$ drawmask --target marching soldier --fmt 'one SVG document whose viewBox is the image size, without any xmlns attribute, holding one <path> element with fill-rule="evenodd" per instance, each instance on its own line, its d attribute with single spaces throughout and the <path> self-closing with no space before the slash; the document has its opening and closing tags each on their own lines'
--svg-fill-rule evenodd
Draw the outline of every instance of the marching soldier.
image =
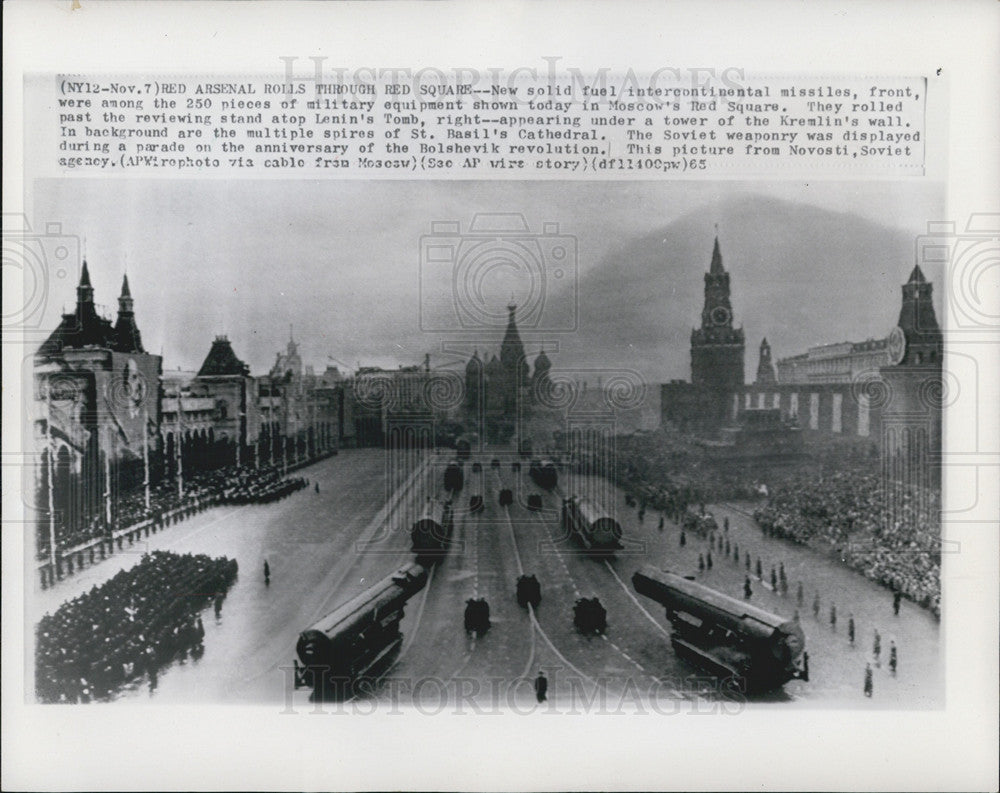
<svg viewBox="0 0 1000 793">
<path fill-rule="evenodd" d="M 814 597 L 812 609 L 813 610 L 814 618 L 818 619 L 820 608 L 820 597 L 818 591 L 817 591 Z"/>
<path fill-rule="evenodd" d="M 750 578 L 749 576 L 745 576 L 744 589 L 744 596 L 747 601 L 752 597 L 752 590 Z"/>
<path fill-rule="evenodd" d="M 873 651 L 874 659 L 875 657 L 876 666 L 880 667 L 881 638 L 879 631 L 876 629 L 874 634 Z"/>
<path fill-rule="evenodd" d="M 270 579 L 270 569 L 268 561 L 265 558 L 264 563 L 264 575 L 265 583 L 269 585 Z"/>
<path fill-rule="evenodd" d="M 804 595 L 803 586 L 801 581 L 799 581 L 797 587 L 797 606 L 802 607 L 804 603 Z"/>
<path fill-rule="evenodd" d="M 893 607 L 894 615 L 898 617 L 901 603 L 901 594 L 898 589 L 893 592 Z"/>
<path fill-rule="evenodd" d="M 889 665 L 892 676 L 896 676 L 898 660 L 897 648 L 893 639 L 890 643 Z"/>
<path fill-rule="evenodd" d="M 853 646 L 855 642 L 855 624 L 853 614 L 849 615 L 848 628 L 848 636 L 850 644 Z"/>
<path fill-rule="evenodd" d="M 829 617 L 831 629 L 835 630 L 836 628 L 837 615 L 836 608 L 835 604 L 831 603 Z"/>
<path fill-rule="evenodd" d="M 864 681 L 864 695 L 869 698 L 871 698 L 873 693 L 873 674 L 871 665 L 869 662 L 866 666 Z"/>
</svg>

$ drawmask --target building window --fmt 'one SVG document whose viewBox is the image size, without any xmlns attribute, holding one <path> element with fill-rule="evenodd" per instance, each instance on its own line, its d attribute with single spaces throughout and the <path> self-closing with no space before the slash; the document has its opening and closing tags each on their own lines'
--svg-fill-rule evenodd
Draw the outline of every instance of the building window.
<svg viewBox="0 0 1000 793">
<path fill-rule="evenodd" d="M 774 393 L 772 396 L 772 409 L 780 409 L 780 393 Z"/>
<path fill-rule="evenodd" d="M 810 413 L 809 420 L 809 428 L 813 430 L 819 430 L 819 409 L 820 397 L 819 393 L 811 393 L 809 409 Z"/>
<path fill-rule="evenodd" d="M 752 397 L 750 393 L 746 393 L 745 396 L 745 401 L 744 405 L 745 409 L 750 409 L 751 407 L 751 399 Z"/>
<path fill-rule="evenodd" d="M 792 393 L 790 396 L 790 400 L 789 413 L 791 417 L 797 418 L 799 410 L 799 397 L 798 393 Z"/>
<path fill-rule="evenodd" d="M 758 394 L 757 407 L 761 409 L 765 407 L 765 401 L 766 395 L 762 392 Z"/>
<path fill-rule="evenodd" d="M 835 433 L 842 433 L 842 403 L 843 395 L 840 393 L 833 393 L 831 430 Z"/>
</svg>

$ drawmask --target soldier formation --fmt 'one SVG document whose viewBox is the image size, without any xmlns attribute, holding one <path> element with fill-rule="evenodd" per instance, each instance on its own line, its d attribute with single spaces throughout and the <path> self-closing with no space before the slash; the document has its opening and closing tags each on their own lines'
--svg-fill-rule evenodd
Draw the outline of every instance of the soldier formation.
<svg viewBox="0 0 1000 793">
<path fill-rule="evenodd" d="M 154 551 L 130 569 L 121 571 L 103 584 L 65 603 L 54 614 L 43 617 L 36 628 L 36 693 L 41 702 L 86 702 L 111 698 L 118 688 L 147 673 L 154 686 L 159 667 L 188 653 L 199 654 L 205 632 L 199 611 L 215 598 L 217 613 L 222 610 L 219 602 L 235 579 L 238 569 L 235 560 L 197 555 Z"/>
</svg>

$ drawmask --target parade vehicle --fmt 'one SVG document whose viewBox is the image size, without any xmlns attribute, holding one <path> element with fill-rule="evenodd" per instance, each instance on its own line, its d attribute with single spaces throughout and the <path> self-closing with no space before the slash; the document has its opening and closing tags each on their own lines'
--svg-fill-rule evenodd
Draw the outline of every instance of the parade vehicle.
<svg viewBox="0 0 1000 793">
<path fill-rule="evenodd" d="M 671 642 L 677 654 L 732 685 L 748 692 L 773 690 L 793 679 L 808 679 L 804 650 L 805 638 L 800 623 L 771 613 L 679 575 L 647 566 L 636 572 L 632 580 L 635 591 L 663 605 L 673 628 Z"/>
<path fill-rule="evenodd" d="M 470 512 L 477 513 L 484 509 L 484 500 L 482 496 L 477 494 L 470 497 L 469 506 Z"/>
<path fill-rule="evenodd" d="M 410 563 L 399 569 L 332 611 L 300 634 L 295 650 L 302 665 L 297 664 L 296 686 L 311 686 L 318 695 L 343 696 L 359 678 L 374 676 L 401 645 L 402 637 L 399 628 L 406 601 L 427 585 L 427 569 L 418 564 Z"/>
<path fill-rule="evenodd" d="M 459 492 L 464 486 L 464 472 L 461 463 L 453 461 L 448 463 L 444 473 L 443 484 L 445 490 L 452 492 Z"/>
<path fill-rule="evenodd" d="M 428 499 L 420 515 L 411 528 L 412 549 L 416 552 L 418 562 L 431 562 L 442 557 L 447 551 L 451 538 L 454 525 L 453 508 L 450 500 Z"/>
<path fill-rule="evenodd" d="M 551 460 L 536 460 L 532 461 L 529 473 L 535 484 L 544 489 L 550 491 L 554 489 L 558 482 L 558 474 L 556 466 Z"/>
<path fill-rule="evenodd" d="M 471 598 L 466 600 L 466 607 L 464 615 L 464 626 L 466 631 L 475 633 L 481 635 L 488 631 L 491 626 L 489 605 L 485 598 Z"/>
<path fill-rule="evenodd" d="M 541 595 L 540 584 L 534 574 L 529 575 L 523 575 L 518 578 L 516 585 L 516 597 L 519 607 L 526 608 L 530 605 L 537 610 L 541 600 Z"/>
<path fill-rule="evenodd" d="M 592 502 L 583 498 L 573 496 L 562 500 L 562 529 L 568 534 L 576 537 L 590 551 L 607 553 L 621 548 L 622 529 L 618 522 Z"/>
<path fill-rule="evenodd" d="M 603 633 L 607 627 L 607 612 L 596 596 L 592 598 L 580 598 L 576 600 L 574 607 L 574 626 L 582 633 Z"/>
<path fill-rule="evenodd" d="M 502 488 L 499 492 L 498 499 L 500 506 L 510 506 L 513 502 L 513 493 L 511 489 L 507 488 Z"/>
<path fill-rule="evenodd" d="M 543 506 L 541 495 L 537 493 L 533 493 L 528 495 L 527 504 L 527 508 L 532 511 L 540 511 Z"/>
</svg>

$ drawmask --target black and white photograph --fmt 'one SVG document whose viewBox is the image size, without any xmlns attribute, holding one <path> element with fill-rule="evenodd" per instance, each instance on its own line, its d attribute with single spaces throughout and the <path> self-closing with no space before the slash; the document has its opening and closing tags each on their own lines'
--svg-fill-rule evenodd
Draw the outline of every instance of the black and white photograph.
<svg viewBox="0 0 1000 793">
<path fill-rule="evenodd" d="M 757 3 L 766 19 L 727 3 L 627 4 L 647 22 L 617 20 L 589 4 L 255 3 L 194 3 L 183 26 L 172 3 L 150 2 L 147 31 L 136 3 L 78 2 L 16 9 L 15 55 L 5 80 L 4 284 L 4 778 L 10 789 L 996 789 L 997 637 L 997 282 L 1000 228 L 985 87 L 972 80 L 987 52 L 986 10 L 968 1 L 948 24 L 918 2 L 910 43 L 885 38 L 897 22 L 868 2 L 856 13 L 832 2 L 784 21 L 779 3 Z M 939 62 L 926 52 L 941 30 L 949 34 Z M 120 53 L 96 50 L 127 28 Z"/>
<path fill-rule="evenodd" d="M 957 393 L 943 374 L 942 263 L 914 245 L 919 219 L 940 212 L 940 189 L 862 184 L 478 182 L 204 183 L 172 181 L 38 183 L 34 216 L 64 234 L 41 242 L 80 253 L 51 284 L 52 330 L 30 358 L 34 395 L 32 427 L 39 448 L 28 599 L 34 632 L 34 694 L 40 702 L 265 702 L 296 709 L 321 701 L 349 709 L 360 699 L 432 709 L 675 707 L 689 697 L 714 700 L 719 710 L 758 703 L 939 709 L 946 671 L 941 662 L 941 410 Z"/>
</svg>

